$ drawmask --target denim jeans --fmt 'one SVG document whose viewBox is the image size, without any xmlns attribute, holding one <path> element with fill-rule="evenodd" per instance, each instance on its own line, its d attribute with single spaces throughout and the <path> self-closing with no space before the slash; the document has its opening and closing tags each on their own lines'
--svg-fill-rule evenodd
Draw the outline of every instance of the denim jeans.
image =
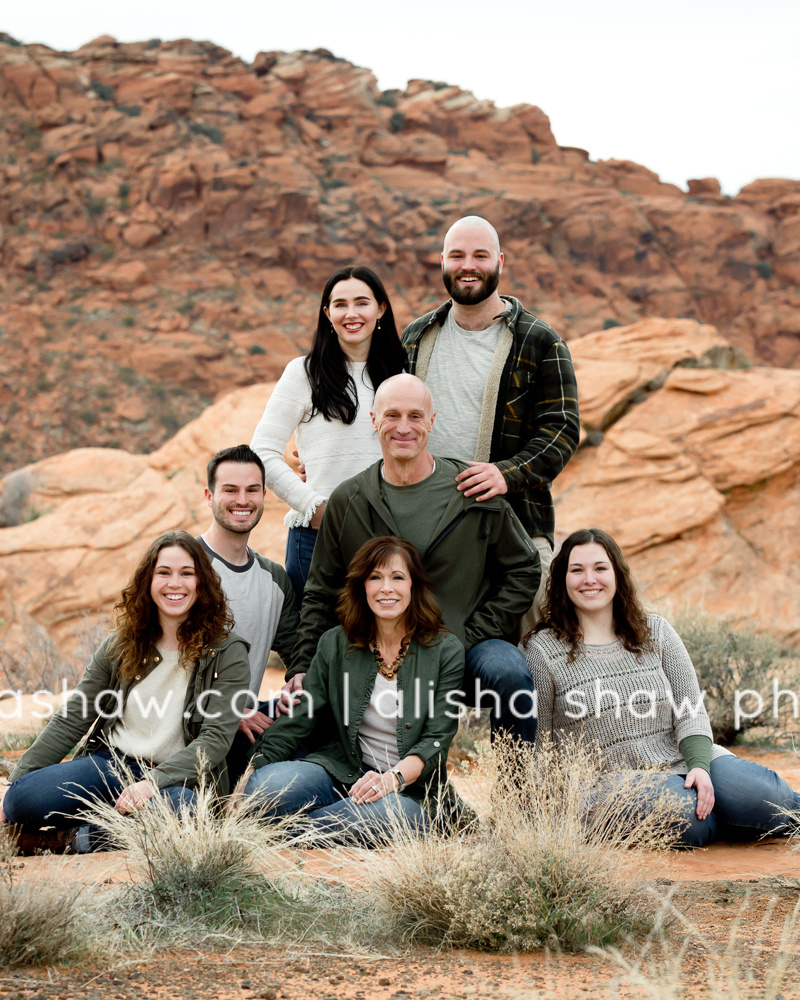
<svg viewBox="0 0 800 1000">
<path fill-rule="evenodd" d="M 111 750 L 102 750 L 95 753 L 33 771 L 17 779 L 10 787 L 3 801 L 3 806 L 8 822 L 27 831 L 34 831 L 46 826 L 65 829 L 78 825 L 81 815 L 88 805 L 82 799 L 114 803 L 128 783 L 127 778 L 123 779 L 116 772 L 122 765 L 129 771 L 134 781 L 142 780 L 146 773 L 142 765 L 133 758 L 112 754 Z M 109 848 L 107 836 L 100 828 L 84 823 L 78 832 L 78 848 L 81 852 Z M 182 786 L 172 786 L 161 790 L 161 794 L 178 811 L 182 805 L 191 806 L 196 796 L 192 790 Z"/>
<path fill-rule="evenodd" d="M 769 834 L 780 835 L 788 834 L 800 826 L 800 817 L 791 818 L 789 814 L 800 810 L 800 793 L 794 792 L 777 773 L 756 763 L 729 754 L 711 760 L 710 774 L 715 796 L 714 808 L 705 820 L 699 820 L 696 814 L 697 794 L 694 788 L 684 789 L 685 776 L 672 774 L 644 778 L 648 785 L 641 802 L 642 810 L 666 787 L 681 800 L 686 827 L 681 833 L 680 844 L 689 847 L 702 847 L 717 841 L 753 840 Z"/>
<path fill-rule="evenodd" d="M 348 787 L 334 778 L 319 764 L 302 760 L 279 762 L 259 768 L 250 778 L 246 787 L 246 794 L 255 796 L 267 805 L 266 818 L 271 819 L 294 814 L 305 813 L 303 829 L 310 828 L 328 843 L 349 844 L 370 847 L 380 846 L 391 841 L 394 825 L 399 822 L 421 833 L 428 829 L 431 821 L 422 806 L 408 795 L 391 793 L 373 803 L 357 804 L 347 796 Z"/>
<path fill-rule="evenodd" d="M 532 744 L 535 739 L 537 724 L 533 701 L 534 689 L 532 676 L 525 657 L 519 648 L 502 640 L 486 640 L 475 645 L 466 655 L 465 685 L 466 703 L 474 707 L 491 707 L 491 734 L 493 739 L 501 730 L 521 741 Z"/>
<path fill-rule="evenodd" d="M 289 528 L 286 546 L 285 565 L 286 571 L 291 581 L 298 599 L 301 603 L 310 567 L 312 557 L 318 533 L 317 529 L 301 526 Z"/>
</svg>

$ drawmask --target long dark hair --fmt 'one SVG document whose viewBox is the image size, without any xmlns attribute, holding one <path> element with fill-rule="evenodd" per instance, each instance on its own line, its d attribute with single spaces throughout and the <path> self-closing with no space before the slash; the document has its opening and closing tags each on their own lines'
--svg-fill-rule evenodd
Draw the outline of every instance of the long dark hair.
<svg viewBox="0 0 800 1000">
<path fill-rule="evenodd" d="M 391 304 L 384 286 L 377 274 L 366 266 L 348 266 L 339 269 L 330 276 L 323 288 L 317 324 L 310 351 L 305 360 L 305 368 L 311 387 L 312 413 L 320 412 L 326 420 L 339 420 L 345 424 L 353 424 L 358 410 L 358 401 L 355 383 L 346 366 L 346 357 L 324 309 L 329 307 L 332 290 L 338 282 L 354 278 L 362 281 L 369 286 L 378 304 L 385 304 L 386 308 L 372 335 L 366 366 L 366 370 L 374 390 L 386 379 L 403 371 L 408 359 L 400 341 Z"/>
<path fill-rule="evenodd" d="M 375 635 L 375 619 L 366 599 L 365 582 L 373 570 L 388 563 L 394 555 L 399 555 L 405 563 L 411 579 L 410 604 L 404 615 L 405 638 L 415 639 L 424 645 L 434 644 L 443 628 L 441 612 L 436 602 L 430 578 L 415 547 L 407 540 L 394 536 L 381 536 L 365 542 L 354 555 L 348 567 L 345 584 L 339 594 L 337 612 L 343 629 L 352 646 L 367 647 Z"/>
<path fill-rule="evenodd" d="M 185 621 L 180 624 L 177 635 L 180 649 L 180 662 L 187 668 L 191 666 L 203 650 L 233 629 L 233 620 L 218 577 L 202 544 L 185 531 L 168 531 L 159 536 L 151 545 L 138 564 L 129 583 L 123 590 L 114 608 L 116 627 L 116 648 L 122 657 L 119 672 L 123 679 L 130 680 L 141 670 L 142 662 L 151 655 L 162 633 L 158 612 L 150 593 L 153 575 L 159 554 L 164 548 L 178 546 L 193 559 L 197 581 L 197 597 Z"/>
<path fill-rule="evenodd" d="M 602 529 L 592 528 L 575 531 L 569 535 L 552 561 L 545 597 L 542 620 L 536 625 L 531 635 L 548 627 L 569 644 L 568 663 L 576 658 L 582 637 L 575 607 L 568 595 L 566 585 L 566 575 L 572 551 L 576 546 L 597 543 L 604 549 L 615 573 L 616 592 L 612 604 L 615 631 L 627 650 L 637 653 L 652 650 L 653 646 L 647 623 L 647 615 L 641 603 L 633 575 L 617 542 Z"/>
</svg>

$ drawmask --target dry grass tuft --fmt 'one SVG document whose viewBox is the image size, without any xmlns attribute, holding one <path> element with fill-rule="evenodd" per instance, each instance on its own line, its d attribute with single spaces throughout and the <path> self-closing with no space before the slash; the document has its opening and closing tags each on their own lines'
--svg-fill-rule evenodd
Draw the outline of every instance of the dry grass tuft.
<svg viewBox="0 0 800 1000">
<path fill-rule="evenodd" d="M 263 823 L 264 807 L 245 806 L 233 814 L 222 812 L 212 788 L 201 779 L 193 808 L 174 811 L 164 799 L 155 796 L 134 816 L 121 816 L 106 804 L 92 804 L 85 817 L 104 831 L 115 846 L 128 851 L 129 863 L 140 880 L 125 888 L 118 901 L 117 922 L 122 935 L 138 945 L 193 946 L 205 943 L 299 940 L 311 934 L 315 940 L 339 940 L 348 933 L 348 920 L 337 913 L 346 911 L 340 889 L 306 879 L 290 848 L 303 846 L 302 838 L 291 830 L 292 821 Z"/>
<path fill-rule="evenodd" d="M 656 922 L 656 903 L 648 892 L 641 849 L 655 850 L 673 846 L 680 823 L 678 806 L 670 795 L 661 795 L 646 816 L 631 817 L 631 805 L 640 794 L 635 775 L 614 776 L 613 794 L 599 798 L 595 792 L 602 777 L 598 755 L 579 743 L 558 750 L 544 749 L 534 758 L 497 743 L 481 767 L 493 786 L 479 831 L 460 838 L 443 834 L 420 839 L 410 831 L 395 831 L 395 846 L 377 856 L 369 867 L 365 907 L 375 913 L 390 938 L 437 946 L 527 951 L 546 946 L 574 952 L 591 945 L 611 945 L 630 935 L 646 934 Z M 496 778 L 513 770 L 527 774 L 529 783 L 521 793 Z"/>
<path fill-rule="evenodd" d="M 58 964 L 81 958 L 91 949 L 96 948 L 99 940 L 93 918 L 94 909 L 89 903 L 83 889 L 77 889 L 52 880 L 22 881 L 16 868 L 8 864 L 0 866 L 0 913 L 2 917 L 2 932 L 0 936 L 0 967 L 7 968 Z"/>
<path fill-rule="evenodd" d="M 661 915 L 684 925 L 685 934 L 680 944 L 662 935 L 660 925 L 635 962 L 628 960 L 617 949 L 609 949 L 601 953 L 613 959 L 622 971 L 621 982 L 627 993 L 643 1000 L 689 1000 L 700 993 L 709 1000 L 775 1000 L 797 996 L 800 983 L 800 901 L 784 921 L 777 947 L 772 948 L 769 942 L 774 933 L 774 911 L 777 900 L 773 897 L 759 922 L 754 924 L 750 898 L 745 900 L 733 921 L 726 943 L 721 947 L 712 942 L 667 901 Z M 697 955 L 705 957 L 705 973 L 686 975 Z"/>
</svg>

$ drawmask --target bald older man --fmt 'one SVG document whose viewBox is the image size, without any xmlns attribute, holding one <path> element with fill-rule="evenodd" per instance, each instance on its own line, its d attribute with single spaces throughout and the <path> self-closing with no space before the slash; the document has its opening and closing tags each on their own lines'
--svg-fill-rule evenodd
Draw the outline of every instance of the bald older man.
<svg viewBox="0 0 800 1000">
<path fill-rule="evenodd" d="M 455 480 L 467 467 L 466 463 L 432 456 L 426 446 L 436 418 L 430 392 L 420 379 L 404 373 L 384 381 L 376 394 L 371 418 L 379 438 L 383 459 L 335 489 L 330 497 L 318 535 L 302 605 L 300 629 L 287 678 L 287 696 L 297 694 L 322 634 L 337 623 L 334 609 L 350 560 L 363 543 L 376 536 L 397 535 L 415 544 L 430 575 L 446 626 L 460 638 L 467 651 L 467 672 L 462 703 L 472 705 L 478 702 L 491 710 L 492 735 L 502 729 L 521 740 L 533 742 L 536 728 L 533 682 L 523 654 L 510 642 L 539 582 L 540 566 L 537 551 L 510 506 L 500 498 L 481 502 L 457 488 Z"/>
<path fill-rule="evenodd" d="M 552 328 L 523 307 L 517 299 L 497 293 L 504 260 L 496 230 L 483 218 L 471 216 L 458 220 L 446 233 L 441 258 L 443 282 L 452 299 L 409 324 L 402 336 L 411 371 L 427 383 L 437 403 L 437 421 L 429 443 L 432 454 L 466 460 L 470 466 L 456 477 L 458 489 L 482 503 L 505 495 L 539 551 L 545 578 L 554 542 L 554 509 L 550 486 L 575 452 L 579 438 L 578 396 L 574 370 L 567 346 Z"/>
</svg>

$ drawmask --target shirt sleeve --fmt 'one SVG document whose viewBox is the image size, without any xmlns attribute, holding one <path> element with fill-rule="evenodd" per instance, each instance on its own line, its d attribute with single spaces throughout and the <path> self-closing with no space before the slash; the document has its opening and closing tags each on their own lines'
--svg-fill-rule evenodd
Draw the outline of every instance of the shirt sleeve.
<svg viewBox="0 0 800 1000">
<path fill-rule="evenodd" d="M 712 739 L 712 730 L 704 703 L 704 694 L 700 690 L 696 672 L 685 646 L 674 628 L 663 618 L 654 615 L 650 621 L 655 623 L 654 640 L 661 656 L 662 667 L 671 688 L 675 739 L 679 745 L 687 736 L 702 735 Z"/>
<path fill-rule="evenodd" d="M 544 652 L 533 637 L 527 644 L 524 650 L 528 665 L 533 678 L 537 710 L 537 720 L 536 743 L 538 745 L 552 737 L 553 727 L 553 713 L 555 693 L 555 687 L 552 673 L 549 662 Z"/>
<path fill-rule="evenodd" d="M 712 742 L 710 738 L 698 734 L 685 737 L 679 744 L 679 752 L 684 759 L 690 772 L 694 767 L 699 767 L 710 773 Z"/>
<path fill-rule="evenodd" d="M 309 521 L 317 506 L 326 499 L 314 490 L 311 485 L 302 481 L 284 459 L 285 451 L 289 440 L 302 420 L 307 418 L 311 412 L 309 383 L 306 376 L 303 357 L 291 361 L 275 386 L 253 435 L 251 446 L 264 463 L 267 486 L 277 497 L 304 515 L 304 520 Z"/>
<path fill-rule="evenodd" d="M 525 419 L 534 432 L 522 449 L 510 458 L 496 463 L 506 480 L 510 492 L 518 492 L 534 486 L 551 484 L 570 460 L 578 446 L 580 434 L 577 382 L 570 353 L 565 343 L 558 338 L 538 363 L 529 391 L 534 394 L 531 413 Z"/>
</svg>

